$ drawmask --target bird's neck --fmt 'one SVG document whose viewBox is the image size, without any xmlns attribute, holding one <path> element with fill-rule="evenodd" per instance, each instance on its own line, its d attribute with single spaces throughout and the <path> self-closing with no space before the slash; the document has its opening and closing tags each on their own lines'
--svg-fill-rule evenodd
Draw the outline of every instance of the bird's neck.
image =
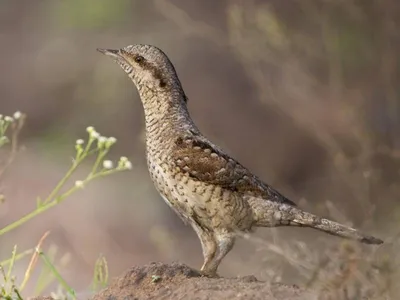
<svg viewBox="0 0 400 300">
<path fill-rule="evenodd" d="M 144 108 L 146 131 L 146 136 L 147 144 L 157 142 L 165 144 L 166 143 L 173 142 L 177 136 L 189 130 L 198 131 L 189 114 L 186 103 L 187 99 L 184 92 L 180 86 L 167 89 L 155 89 L 147 86 L 143 86 L 138 88 L 142 104 Z"/>
</svg>

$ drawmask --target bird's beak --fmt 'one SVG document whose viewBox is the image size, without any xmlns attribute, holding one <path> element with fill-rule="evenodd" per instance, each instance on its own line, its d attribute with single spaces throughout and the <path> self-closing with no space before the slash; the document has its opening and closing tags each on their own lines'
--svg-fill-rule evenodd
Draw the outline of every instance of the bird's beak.
<svg viewBox="0 0 400 300">
<path fill-rule="evenodd" d="M 97 52 L 98 50 L 99 52 L 108 56 L 110 56 L 116 59 L 124 58 L 121 55 L 119 50 L 107 49 L 105 49 L 97 48 Z"/>
<path fill-rule="evenodd" d="M 130 74 L 132 73 L 132 67 L 125 55 L 123 50 L 103 49 L 97 48 L 97 52 L 98 51 L 103 54 L 112 58 L 118 65 L 124 69 L 124 71 Z"/>
</svg>

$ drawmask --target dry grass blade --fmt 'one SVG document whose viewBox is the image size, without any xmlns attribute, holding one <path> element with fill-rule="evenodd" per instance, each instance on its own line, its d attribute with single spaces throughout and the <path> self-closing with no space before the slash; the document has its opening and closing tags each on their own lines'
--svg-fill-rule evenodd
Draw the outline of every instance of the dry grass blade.
<svg viewBox="0 0 400 300">
<path fill-rule="evenodd" d="M 23 290 L 30 277 L 32 272 L 36 265 L 39 255 L 40 250 L 45 240 L 48 236 L 50 233 L 50 231 L 46 231 L 39 241 L 34 252 L 32 256 L 29 264 L 27 269 L 25 273 L 23 282 L 21 283 L 20 290 L 21 291 Z"/>
</svg>

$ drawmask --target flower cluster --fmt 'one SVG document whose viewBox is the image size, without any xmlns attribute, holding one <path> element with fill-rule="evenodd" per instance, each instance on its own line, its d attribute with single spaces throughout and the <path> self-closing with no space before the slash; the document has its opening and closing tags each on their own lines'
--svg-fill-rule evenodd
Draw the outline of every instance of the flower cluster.
<svg viewBox="0 0 400 300">
<path fill-rule="evenodd" d="M 0 114 L 0 124 L 9 123 L 13 123 L 14 121 L 18 121 L 23 115 L 20 111 L 16 111 L 13 115 L 12 117 L 7 115 L 8 116 L 4 116 Z"/>
<path fill-rule="evenodd" d="M 97 132 L 93 126 L 89 126 L 86 130 L 89 134 L 89 138 L 92 140 L 97 140 L 97 144 L 98 148 L 110 148 L 117 141 L 115 137 L 108 137 L 102 136 Z"/>
<path fill-rule="evenodd" d="M 119 161 L 118 164 L 118 165 L 117 169 L 124 170 L 131 170 L 132 168 L 132 164 L 128 159 L 127 157 L 122 156 Z"/>
<path fill-rule="evenodd" d="M 23 114 L 20 112 L 18 111 L 14 113 L 12 117 L 10 116 L 4 116 L 0 114 L 0 147 L 8 143 L 9 142 L 9 138 L 6 136 L 6 132 L 10 125 L 14 123 L 17 123 L 21 118 L 22 120 Z"/>
<path fill-rule="evenodd" d="M 76 163 L 83 160 L 87 156 L 94 152 L 98 152 L 98 158 L 94 166 L 90 176 L 84 180 L 79 180 L 74 183 L 77 188 L 83 188 L 88 180 L 88 178 L 92 178 L 93 176 L 104 175 L 118 171 L 128 170 L 132 169 L 132 164 L 127 157 L 121 157 L 118 162 L 116 168 L 113 161 L 108 159 L 104 159 L 106 155 L 110 149 L 118 140 L 114 137 L 106 137 L 101 135 L 96 131 L 94 127 L 90 126 L 86 129 L 89 135 L 89 139 L 87 143 L 82 139 L 76 140 L 75 147 L 77 151 L 77 156 L 75 160 Z M 98 169 L 98 168 L 102 162 L 102 168 Z M 94 149 L 93 149 L 92 145 L 96 145 Z"/>
</svg>

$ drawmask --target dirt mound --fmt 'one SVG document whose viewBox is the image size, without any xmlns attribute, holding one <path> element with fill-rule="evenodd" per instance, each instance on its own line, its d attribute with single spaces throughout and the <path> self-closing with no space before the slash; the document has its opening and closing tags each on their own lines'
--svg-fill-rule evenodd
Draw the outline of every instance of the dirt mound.
<svg viewBox="0 0 400 300">
<path fill-rule="evenodd" d="M 209 278 L 201 277 L 199 272 L 183 264 L 175 263 L 170 264 L 156 263 L 152 263 L 141 267 L 133 267 L 124 274 L 117 278 L 106 288 L 94 296 L 91 300 L 184 300 L 226 300 L 230 299 L 263 300 L 312 300 L 318 298 L 308 291 L 295 286 L 290 286 L 278 283 L 268 283 L 257 280 L 254 276 L 250 276 L 234 278 Z M 38 297 L 30 300 L 53 300 L 49 297 Z"/>
<path fill-rule="evenodd" d="M 311 294 L 295 286 L 289 286 L 276 283 L 272 284 L 259 281 L 253 276 L 237 278 L 205 278 L 200 276 L 199 272 L 185 265 L 177 263 L 170 264 L 156 263 L 152 263 L 142 267 L 134 267 L 118 278 L 105 289 L 93 297 L 93 300 L 138 300 L 157 299 L 164 300 L 193 299 L 200 300 L 205 299 L 209 300 L 236 299 L 250 299 L 277 300 L 282 299 L 295 300 L 312 299 Z"/>
</svg>

